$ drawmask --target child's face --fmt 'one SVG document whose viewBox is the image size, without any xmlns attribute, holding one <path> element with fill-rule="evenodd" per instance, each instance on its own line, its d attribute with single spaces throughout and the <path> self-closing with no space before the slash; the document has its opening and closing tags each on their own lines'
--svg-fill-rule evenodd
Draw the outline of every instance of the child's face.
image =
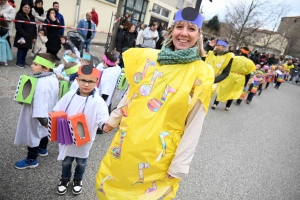
<svg viewBox="0 0 300 200">
<path fill-rule="evenodd" d="M 95 86 L 98 81 L 99 80 L 95 77 L 88 75 L 80 74 L 76 79 L 78 83 L 80 91 L 80 94 L 86 96 L 91 93 L 91 92 L 95 87 Z"/>
<path fill-rule="evenodd" d="M 39 31 L 39 34 L 42 36 L 44 36 L 44 31 Z"/>
<path fill-rule="evenodd" d="M 61 43 L 64 44 L 65 44 L 66 40 L 64 38 L 60 38 Z"/>
<path fill-rule="evenodd" d="M 31 68 L 34 74 L 39 73 L 43 71 L 44 71 L 42 66 L 41 65 L 34 62 L 33 63 L 31 66 Z"/>
</svg>

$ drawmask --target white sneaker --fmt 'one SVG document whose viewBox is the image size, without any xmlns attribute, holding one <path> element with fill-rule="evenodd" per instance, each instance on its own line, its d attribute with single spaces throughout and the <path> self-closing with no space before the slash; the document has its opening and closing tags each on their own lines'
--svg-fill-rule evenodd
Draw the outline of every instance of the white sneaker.
<svg viewBox="0 0 300 200">
<path fill-rule="evenodd" d="M 73 182 L 73 191 L 72 189 L 73 194 L 77 195 L 81 193 L 82 191 L 82 180 L 80 179 L 74 179 Z"/>
<path fill-rule="evenodd" d="M 69 180 L 61 179 L 59 184 L 57 188 L 57 194 L 62 195 L 66 193 L 68 185 L 69 185 Z"/>
</svg>

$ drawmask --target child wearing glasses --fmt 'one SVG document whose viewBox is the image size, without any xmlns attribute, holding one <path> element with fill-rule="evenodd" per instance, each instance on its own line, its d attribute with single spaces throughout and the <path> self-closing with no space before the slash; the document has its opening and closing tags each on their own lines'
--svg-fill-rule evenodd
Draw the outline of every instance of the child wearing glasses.
<svg viewBox="0 0 300 200">
<path fill-rule="evenodd" d="M 33 100 L 31 104 L 23 104 L 20 115 L 17 128 L 14 144 L 18 145 L 22 144 L 26 144 L 28 146 L 28 150 L 27 157 L 24 159 L 15 163 L 15 168 L 19 169 L 34 168 L 38 166 L 37 156 L 47 156 L 48 154 L 47 148 L 48 140 L 48 113 L 51 112 L 58 100 L 59 84 L 57 79 L 53 71 L 55 64 L 55 57 L 48 53 L 39 53 L 35 58 L 31 67 L 33 73 L 33 77 L 37 78 L 37 82 L 34 93 Z"/>
<path fill-rule="evenodd" d="M 103 129 L 109 115 L 107 106 L 105 102 L 97 93 L 95 87 L 98 81 L 99 71 L 91 65 L 85 65 L 78 68 L 78 76 L 75 80 L 78 84 L 79 89 L 70 91 L 61 98 L 52 111 L 65 111 L 68 117 L 70 117 L 82 113 L 85 115 L 89 134 L 91 139 L 90 141 L 80 146 L 76 146 L 75 144 L 67 145 L 63 144 L 59 144 L 59 151 L 58 160 L 62 160 L 62 172 L 60 181 L 57 187 L 57 193 L 61 195 L 65 194 L 67 190 L 72 174 L 72 164 L 75 159 L 77 164 L 76 164 L 72 186 L 72 192 L 77 195 L 82 192 L 82 181 L 86 166 L 88 157 L 98 128 Z"/>
</svg>

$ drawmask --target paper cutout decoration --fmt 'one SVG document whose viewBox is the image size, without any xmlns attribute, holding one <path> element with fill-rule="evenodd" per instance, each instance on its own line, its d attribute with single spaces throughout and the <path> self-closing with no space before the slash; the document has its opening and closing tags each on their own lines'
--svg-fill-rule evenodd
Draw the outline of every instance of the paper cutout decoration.
<svg viewBox="0 0 300 200">
<path fill-rule="evenodd" d="M 57 133 L 58 125 L 57 121 L 58 118 L 62 118 L 66 119 L 67 118 L 67 114 L 65 112 L 61 111 L 59 112 L 52 112 L 47 115 L 49 115 L 48 118 L 48 138 L 50 142 L 58 141 L 57 140 Z"/>
<path fill-rule="evenodd" d="M 125 90 L 127 88 L 128 84 L 127 80 L 126 79 L 125 73 L 121 73 L 118 79 L 116 87 L 118 90 Z"/>
<path fill-rule="evenodd" d="M 150 65 L 151 66 L 156 66 L 156 63 L 152 61 L 149 59 L 147 59 L 144 67 L 143 72 L 138 72 L 134 74 L 133 79 L 136 84 L 138 84 L 146 75 L 147 71 Z"/>
<path fill-rule="evenodd" d="M 17 88 L 15 93 L 14 100 L 21 103 L 31 104 L 33 99 L 36 86 L 37 82 L 37 78 L 25 75 L 21 75 L 19 80 Z"/>
<path fill-rule="evenodd" d="M 171 93 L 175 93 L 176 91 L 176 89 L 172 88 L 168 85 L 167 85 L 162 96 L 160 100 L 155 98 L 149 100 L 148 104 L 147 105 L 149 109 L 153 112 L 158 112 L 159 110 L 163 105 L 166 100 L 168 94 Z"/>
<path fill-rule="evenodd" d="M 109 180 L 114 181 L 115 179 L 115 178 L 109 175 L 108 175 L 101 181 L 100 186 L 101 187 L 97 190 L 102 193 L 106 196 L 106 194 L 104 190 L 104 183 Z"/>
<path fill-rule="evenodd" d="M 71 134 L 73 138 L 73 143 L 77 146 L 81 146 L 85 144 L 90 141 L 90 136 L 87 125 L 85 115 L 83 114 L 78 114 L 68 118 L 68 123 L 70 128 Z"/>
<path fill-rule="evenodd" d="M 151 92 L 155 82 L 158 77 L 162 77 L 163 75 L 163 73 L 156 70 L 155 70 L 150 83 L 149 85 L 147 84 L 145 84 L 141 85 L 140 89 L 139 90 L 141 95 L 144 96 L 148 96 Z"/>
<path fill-rule="evenodd" d="M 69 145 L 73 144 L 73 138 L 72 138 L 70 129 L 68 124 L 68 120 L 64 118 L 60 117 L 58 117 L 57 122 L 57 142 L 63 145 Z"/>
<path fill-rule="evenodd" d="M 139 179 L 132 184 L 132 186 L 139 183 L 143 184 L 144 182 L 144 169 L 146 169 L 150 168 L 150 166 L 148 162 L 141 162 L 138 164 L 139 174 Z"/>
<path fill-rule="evenodd" d="M 122 150 L 122 146 L 124 139 L 126 135 L 126 132 L 122 131 L 121 130 L 120 138 L 120 142 L 119 146 L 115 147 L 112 147 L 111 149 L 111 153 L 114 157 L 118 159 L 119 158 L 120 158 Z"/>
<path fill-rule="evenodd" d="M 70 86 L 68 81 L 67 81 L 61 80 L 63 81 L 60 81 L 59 87 L 60 85 L 59 92 L 59 99 L 61 99 L 69 90 L 70 92 Z"/>
<path fill-rule="evenodd" d="M 159 134 L 160 139 L 162 144 L 162 150 L 160 154 L 159 155 L 156 160 L 157 162 L 161 160 L 160 159 L 166 155 L 166 143 L 164 139 L 164 138 L 169 135 L 171 134 L 167 132 L 163 132 Z"/>
</svg>

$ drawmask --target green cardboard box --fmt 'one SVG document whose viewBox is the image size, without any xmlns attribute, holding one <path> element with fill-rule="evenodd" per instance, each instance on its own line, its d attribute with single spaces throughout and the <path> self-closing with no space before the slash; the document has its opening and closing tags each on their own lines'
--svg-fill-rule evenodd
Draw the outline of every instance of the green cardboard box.
<svg viewBox="0 0 300 200">
<path fill-rule="evenodd" d="M 116 88 L 119 90 L 125 90 L 127 88 L 128 84 L 127 80 L 126 79 L 125 73 L 121 73 L 118 79 Z"/>
<path fill-rule="evenodd" d="M 70 90 L 70 86 L 68 81 L 60 81 L 59 95 L 59 99 L 60 99 Z"/>
<path fill-rule="evenodd" d="M 33 99 L 36 86 L 38 79 L 30 76 L 25 75 L 21 75 L 19 80 L 18 84 L 14 98 L 15 101 L 22 103 L 31 104 Z"/>
</svg>

